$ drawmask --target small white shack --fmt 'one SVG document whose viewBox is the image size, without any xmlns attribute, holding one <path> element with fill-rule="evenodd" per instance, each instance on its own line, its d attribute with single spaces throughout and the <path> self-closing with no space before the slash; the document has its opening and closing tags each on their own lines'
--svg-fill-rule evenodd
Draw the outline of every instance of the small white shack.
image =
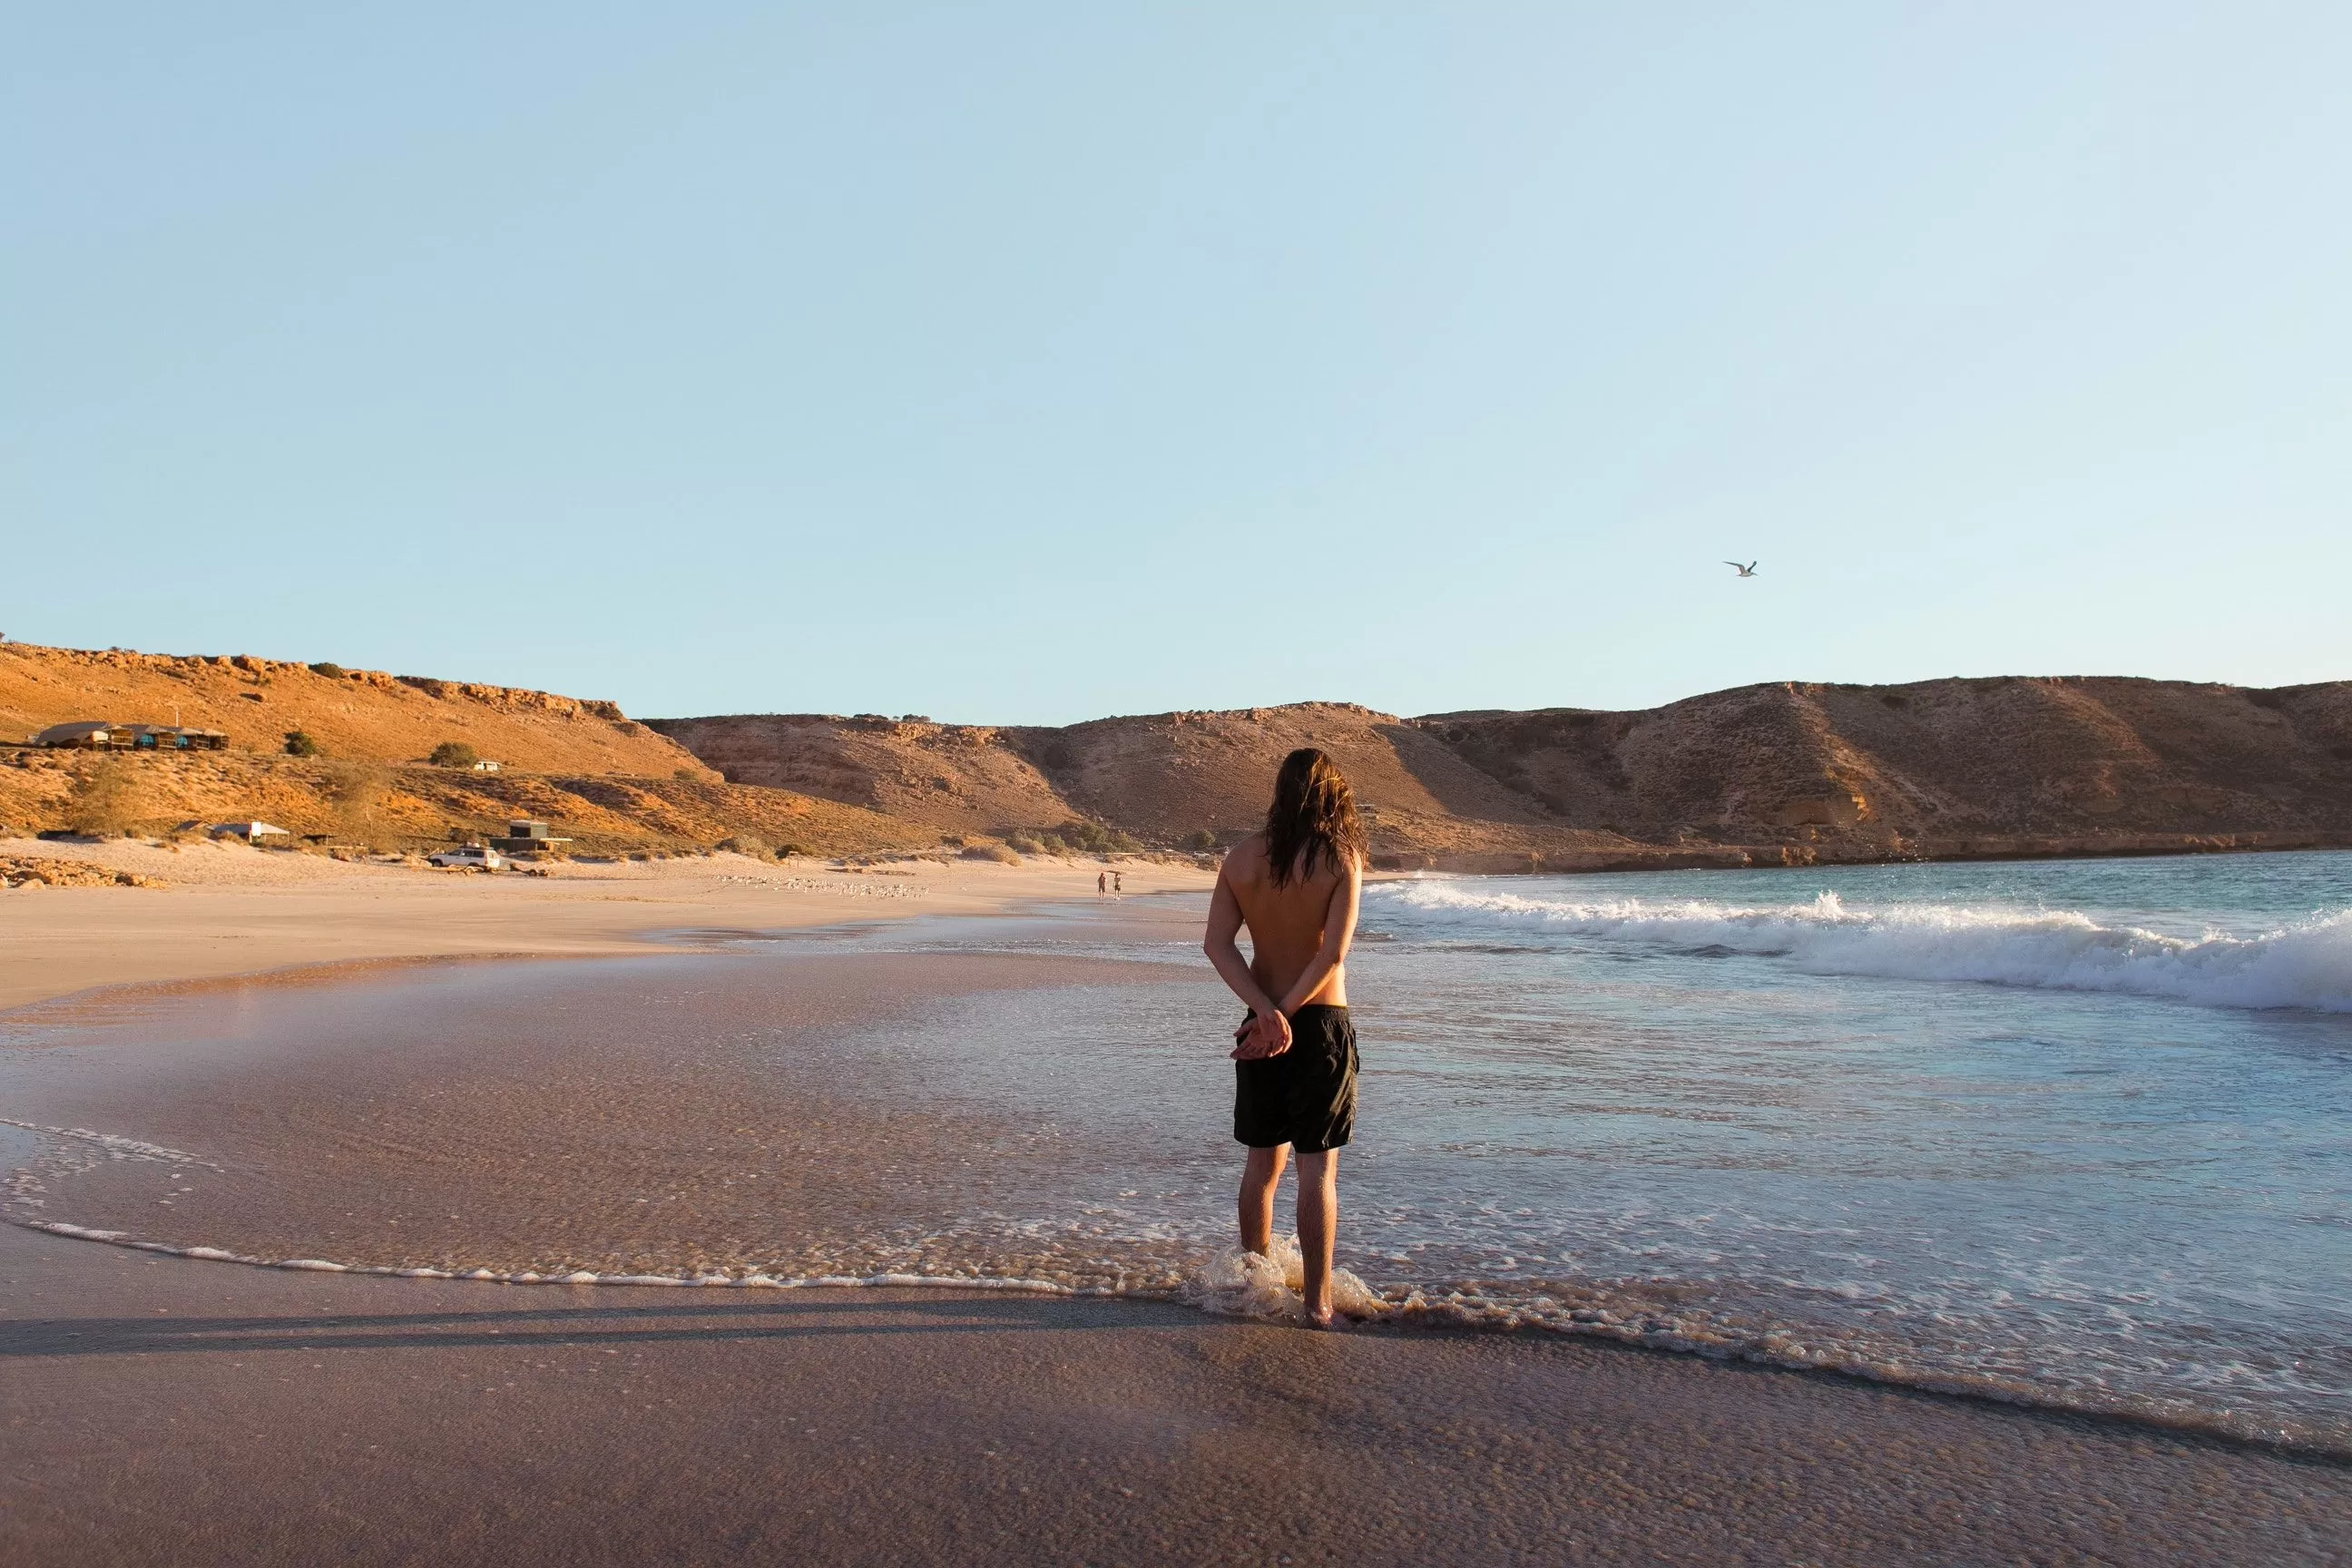
<svg viewBox="0 0 2352 1568">
<path fill-rule="evenodd" d="M 214 825 L 210 835 L 215 838 L 231 837 L 251 844 L 261 844 L 272 838 L 291 841 L 289 830 L 257 820 L 249 820 Z"/>
</svg>

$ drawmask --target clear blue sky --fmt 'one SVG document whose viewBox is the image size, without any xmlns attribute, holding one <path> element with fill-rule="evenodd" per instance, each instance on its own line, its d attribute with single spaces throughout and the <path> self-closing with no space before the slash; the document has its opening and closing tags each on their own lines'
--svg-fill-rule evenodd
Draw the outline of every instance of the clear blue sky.
<svg viewBox="0 0 2352 1568">
<path fill-rule="evenodd" d="M 0 61 L 0 631 L 25 641 L 299 658 L 606 696 L 637 714 L 828 709 L 1010 721 L 1338 697 L 1393 710 L 1649 703 L 1756 679 L 1897 680 L 1957 673 L 2127 673 L 2269 684 L 2352 677 L 2352 9 L 2338 5 L 1016 5 L 15 6 Z"/>
</svg>

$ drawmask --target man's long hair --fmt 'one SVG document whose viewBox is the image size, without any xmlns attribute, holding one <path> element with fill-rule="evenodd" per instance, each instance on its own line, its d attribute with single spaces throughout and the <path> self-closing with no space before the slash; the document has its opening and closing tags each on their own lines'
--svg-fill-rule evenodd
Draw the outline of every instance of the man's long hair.
<svg viewBox="0 0 2352 1568">
<path fill-rule="evenodd" d="M 1280 767 L 1265 825 L 1270 872 L 1276 887 L 1286 887 L 1295 875 L 1304 879 L 1314 878 L 1319 864 L 1339 870 L 1360 862 L 1366 852 L 1366 837 L 1349 784 L 1328 754 L 1316 748 L 1300 748 L 1288 754 Z"/>
</svg>

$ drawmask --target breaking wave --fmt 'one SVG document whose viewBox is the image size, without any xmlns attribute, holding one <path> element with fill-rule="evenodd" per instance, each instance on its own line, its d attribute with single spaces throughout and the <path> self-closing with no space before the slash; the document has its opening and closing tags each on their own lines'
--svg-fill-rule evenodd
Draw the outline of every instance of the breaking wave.
<svg viewBox="0 0 2352 1568">
<path fill-rule="evenodd" d="M 2352 1012 L 2352 909 L 2317 912 L 2301 921 L 2246 937 L 2211 930 L 2192 939 L 2123 925 L 2105 925 L 2083 913 L 1914 903 L 1851 910 L 1832 891 L 1798 905 L 1744 906 L 1711 900 L 1549 900 L 1495 891 L 1474 884 L 1431 879 L 1379 885 L 1366 890 L 1368 907 L 1412 935 L 1444 938 L 1508 931 L 1788 959 L 1812 973 L 2137 994 L 2223 1007 Z"/>
</svg>

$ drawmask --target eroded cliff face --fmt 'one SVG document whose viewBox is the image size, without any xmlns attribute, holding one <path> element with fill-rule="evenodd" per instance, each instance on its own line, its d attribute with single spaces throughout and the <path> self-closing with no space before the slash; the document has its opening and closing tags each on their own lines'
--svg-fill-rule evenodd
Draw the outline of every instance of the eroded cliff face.
<svg viewBox="0 0 2352 1568">
<path fill-rule="evenodd" d="M 1330 751 L 1356 785 L 1382 864 L 1494 870 L 2091 853 L 2352 843 L 2352 682 L 2261 690 L 2214 685 L 2098 678 L 2004 678 L 1876 687 L 1774 684 L 1736 689 L 1642 711 L 1475 712 L 1404 719 L 1342 702 L 1108 719 L 1067 727 L 999 729 L 797 714 L 648 721 L 740 783 L 793 788 L 940 830 L 996 835 L 1088 816 L 1155 845 L 1181 845 L 1203 831 L 1225 842 L 1256 824 L 1280 757 L 1300 744 Z"/>
</svg>

